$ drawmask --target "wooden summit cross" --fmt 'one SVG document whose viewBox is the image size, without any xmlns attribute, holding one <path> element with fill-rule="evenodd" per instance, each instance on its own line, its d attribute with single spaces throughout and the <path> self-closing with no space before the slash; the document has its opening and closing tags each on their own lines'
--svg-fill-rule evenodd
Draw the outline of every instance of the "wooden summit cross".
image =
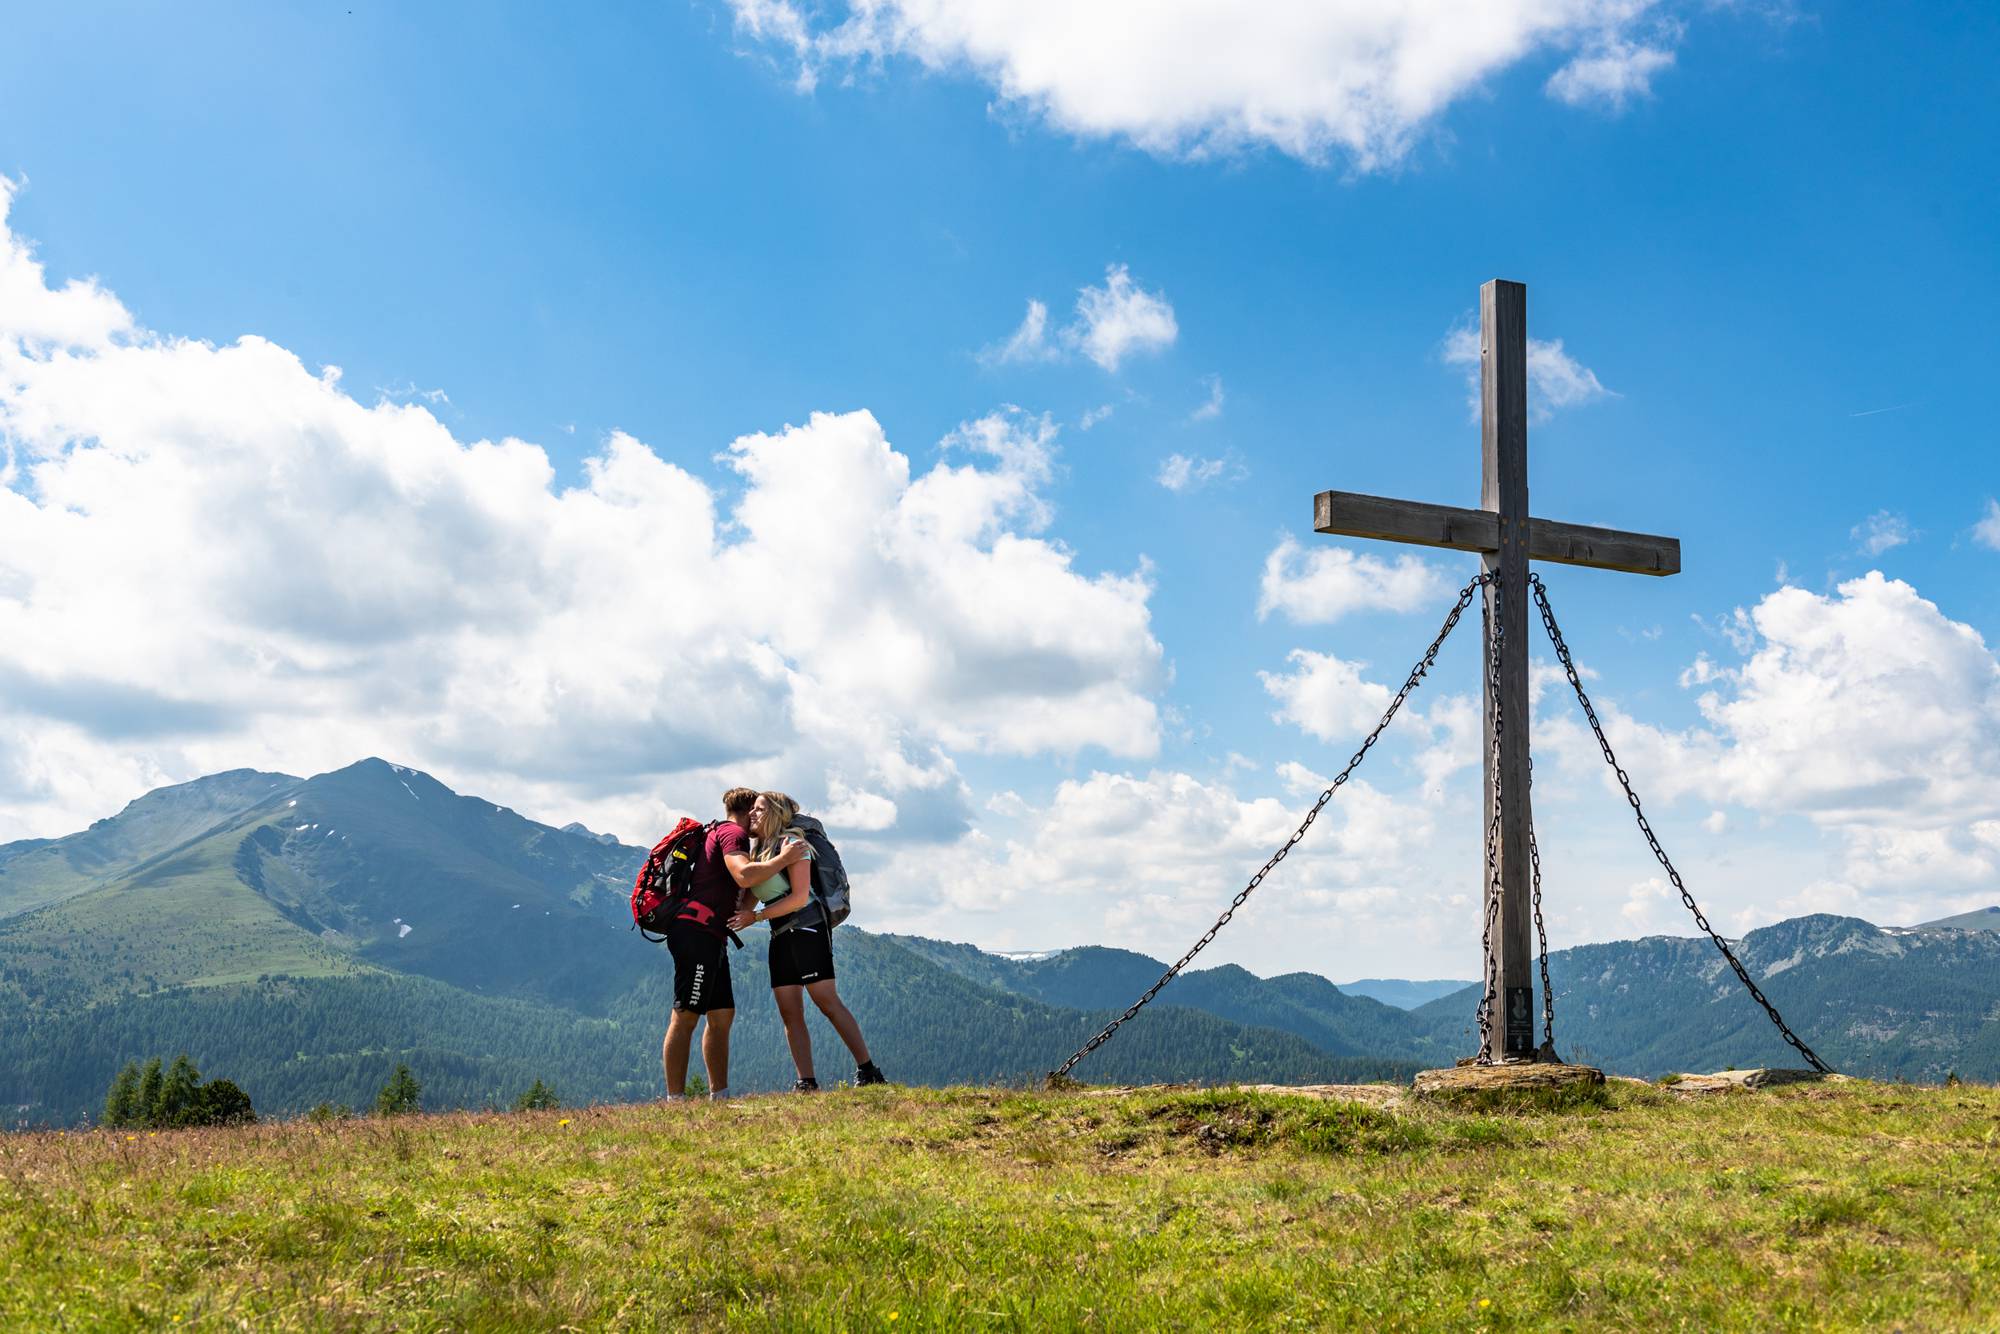
<svg viewBox="0 0 2000 1334">
<path fill-rule="evenodd" d="M 1485 587 L 1485 664 L 1492 663 L 1494 629 L 1501 629 L 1496 685 L 1504 723 L 1497 753 L 1491 739 L 1496 684 L 1493 670 L 1484 671 L 1485 828 L 1497 828 L 1497 877 L 1490 876 L 1482 897 L 1489 901 L 1497 878 L 1499 906 L 1482 964 L 1482 980 L 1496 977 L 1494 1003 L 1486 1008 L 1480 1051 L 1494 1060 L 1535 1060 L 1532 928 L 1528 839 L 1530 830 L 1528 706 L 1528 561 L 1543 560 L 1659 576 L 1680 572 L 1679 540 L 1531 518 L 1528 499 L 1526 286 L 1497 278 L 1481 287 L 1481 416 L 1482 484 L 1480 509 L 1466 509 L 1325 490 L 1315 497 L 1315 530 L 1319 533 L 1386 540 L 1481 553 L 1483 570 L 1495 579 Z"/>
</svg>

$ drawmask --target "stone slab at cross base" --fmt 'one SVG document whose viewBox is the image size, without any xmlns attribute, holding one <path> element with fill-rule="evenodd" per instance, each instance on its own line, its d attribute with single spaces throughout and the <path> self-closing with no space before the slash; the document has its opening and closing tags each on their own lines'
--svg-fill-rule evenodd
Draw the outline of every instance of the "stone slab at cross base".
<svg viewBox="0 0 2000 1334">
<path fill-rule="evenodd" d="M 1418 1072 L 1413 1081 L 1413 1091 L 1419 1098 L 1442 1097 L 1491 1091 L 1517 1092 L 1604 1085 L 1605 1077 L 1602 1071 L 1593 1067 L 1551 1062 L 1468 1065 Z"/>
<path fill-rule="evenodd" d="M 1823 1074 L 1815 1070 L 1788 1068 L 1756 1068 L 1739 1070 L 1727 1070 L 1710 1074 L 1681 1074 L 1662 1081 L 1662 1086 L 1671 1092 L 1689 1094 L 1750 1090 L 1800 1083 L 1844 1080 L 1845 1076 Z"/>
</svg>

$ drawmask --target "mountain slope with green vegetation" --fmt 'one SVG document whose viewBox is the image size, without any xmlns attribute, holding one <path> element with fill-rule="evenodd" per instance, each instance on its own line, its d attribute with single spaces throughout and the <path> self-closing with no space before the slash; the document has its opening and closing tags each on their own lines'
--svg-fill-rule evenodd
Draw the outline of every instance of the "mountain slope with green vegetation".
<svg viewBox="0 0 2000 1334">
<path fill-rule="evenodd" d="M 1292 1033 L 1331 1054 L 1350 1057 L 1372 1055 L 1416 1062 L 1449 1063 L 1450 1058 L 1430 1026 L 1410 1019 L 1404 1011 L 1370 998 L 1346 995 L 1321 976 L 1300 972 L 1264 980 L 1235 964 L 1183 972 L 1163 999 L 1246 1024 Z M 1030 958 L 993 955 L 969 945 L 900 936 L 890 938 L 946 968 L 979 982 L 1056 1005 L 1089 1009 L 1122 1009 L 1160 977 L 1166 965 L 1142 953 L 1102 947 L 1083 947 Z"/>
<path fill-rule="evenodd" d="M 1628 1084 L 1562 1110 L 1381 1106 L 1228 1090 L 1119 1093 L 874 1089 L 796 1097 L 165 1132 L 0 1135 L 0 1328 L 921 1330 L 1164 1329 L 1986 1329 L 2000 1327 L 2000 1159 L 1992 1144 L 2000 1094 L 1985 1088 L 1922 1089 L 1855 1082 L 1691 1099 Z"/>
<path fill-rule="evenodd" d="M 1751 931 L 1734 949 L 1789 1025 L 1835 1068 L 1872 1077 L 1940 1081 L 1952 1073 L 1987 1082 L 2000 1077 L 2000 933 L 1884 930 L 1859 919 L 1816 914 Z M 1646 1078 L 1681 1071 L 1806 1064 L 1784 1041 L 1707 939 L 1652 937 L 1641 940 L 1584 946 L 1550 954 L 1550 973 L 1557 1000 L 1557 1045 L 1563 1056 Z M 1455 1028 L 1468 1035 L 1478 989 L 1468 988 L 1412 1012 L 1442 1034 Z"/>
<path fill-rule="evenodd" d="M 237 770 L 150 792 L 129 803 L 124 810 L 76 834 L 53 840 L 29 840 L 0 846 L 0 920 L 73 897 L 206 834 L 225 821 L 300 783 L 288 775 Z"/>
<path fill-rule="evenodd" d="M 293 1114 L 323 1101 L 364 1106 L 398 1061 L 418 1071 L 431 1107 L 506 1107 L 537 1078 L 554 1085 L 572 1104 L 640 1100 L 661 1092 L 659 1049 L 671 995 L 662 951 L 644 981 L 603 1019 L 528 999 L 480 996 L 428 979 L 373 972 L 344 977 L 276 978 L 241 986 L 188 988 L 121 1000 L 0 1030 L 0 1103 L 26 1124 L 77 1124 L 100 1108 L 111 1072 L 128 1060 L 186 1051 L 203 1070 L 226 1074 L 266 1113 Z M 863 1021 L 875 1054 L 900 1082 L 1033 1082 L 1112 1016 L 1059 1008 L 983 988 L 931 967 L 889 943 L 856 931 L 842 941 L 842 992 Z M 1288 1033 L 1249 1027 L 1184 1007 L 1162 1006 L 1092 1061 L 1092 1077 L 1147 1083 L 1183 1078 L 1191 1066 L 1252 1082 L 1312 1083 L 1408 1077 L 1416 1063 L 1388 1059 L 1335 1057 Z M 761 940 L 735 958 L 736 984 L 745 997 L 733 1035 L 732 1087 L 750 1092 L 786 1088 L 795 1078 L 782 1031 L 769 1001 Z M 828 1083 L 852 1076 L 852 1060 L 816 1011 L 809 1011 L 820 1075 Z"/>
<path fill-rule="evenodd" d="M 668 960 L 628 929 L 627 888 L 644 852 L 577 826 L 557 830 L 378 759 L 306 779 L 239 770 L 148 794 L 76 836 L 0 846 L 0 1119 L 70 1125 L 97 1110 L 111 1075 L 127 1061 L 187 1052 L 208 1072 L 238 1081 L 266 1111 L 365 1100 L 398 1059 L 418 1067 L 435 1106 L 507 1104 L 537 1078 L 580 1100 L 620 1100 L 655 1092 Z M 947 942 L 874 935 L 848 925 L 838 935 L 842 989 L 893 1076 L 912 1082 L 1025 1081 L 1052 1067 L 1156 980 L 1165 965 L 1140 953 L 1096 946 L 1018 958 Z M 2000 932 L 1948 930 L 1883 931 L 1857 920 L 1817 916 L 1749 933 L 1741 952 L 1796 1028 L 1842 1069 L 1887 1077 L 2000 1079 Z M 1402 1075 L 1473 1051 L 1471 988 L 1407 1012 L 1302 973 L 1266 979 L 1229 965 L 1186 973 L 1077 1072 L 1086 1079 L 1317 1082 Z M 1798 1064 L 1705 940 L 1656 938 L 1563 950 L 1551 957 L 1563 1054 L 1644 1076 L 1745 1064 Z M 761 930 L 739 960 L 736 1087 L 780 1088 L 793 1078 L 764 982 Z M 822 1077 L 844 1077 L 847 1056 L 822 1025 L 816 1043 Z M 856 894 L 865 921 L 869 886 L 863 869 Z"/>
</svg>

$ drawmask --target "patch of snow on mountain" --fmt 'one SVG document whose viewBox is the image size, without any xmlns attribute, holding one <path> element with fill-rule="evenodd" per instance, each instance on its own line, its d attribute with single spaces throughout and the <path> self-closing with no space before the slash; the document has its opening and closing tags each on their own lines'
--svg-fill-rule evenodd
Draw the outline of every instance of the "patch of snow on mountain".
<svg viewBox="0 0 2000 1334">
<path fill-rule="evenodd" d="M 410 795 L 412 796 L 413 800 L 420 800 L 406 782 L 401 784 Z"/>
<path fill-rule="evenodd" d="M 407 936 L 413 929 L 411 925 L 406 923 L 399 926 L 398 938 L 400 939 Z"/>
</svg>

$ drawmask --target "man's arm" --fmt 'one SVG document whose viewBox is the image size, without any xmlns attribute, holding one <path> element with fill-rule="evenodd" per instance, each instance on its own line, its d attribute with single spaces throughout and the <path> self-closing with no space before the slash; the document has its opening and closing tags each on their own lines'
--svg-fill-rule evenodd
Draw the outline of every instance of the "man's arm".
<svg viewBox="0 0 2000 1334">
<path fill-rule="evenodd" d="M 795 863 L 790 869 L 791 886 L 787 894 L 765 906 L 739 904 L 738 912 L 732 916 L 728 924 L 731 930 L 746 930 L 760 920 L 776 920 L 803 909 L 811 900 L 810 867 Z"/>
<path fill-rule="evenodd" d="M 802 841 L 794 840 L 776 857 L 766 861 L 753 861 L 746 853 L 727 853 L 724 858 L 725 865 L 741 890 L 753 889 L 797 861 L 805 854 L 806 846 Z"/>
</svg>

